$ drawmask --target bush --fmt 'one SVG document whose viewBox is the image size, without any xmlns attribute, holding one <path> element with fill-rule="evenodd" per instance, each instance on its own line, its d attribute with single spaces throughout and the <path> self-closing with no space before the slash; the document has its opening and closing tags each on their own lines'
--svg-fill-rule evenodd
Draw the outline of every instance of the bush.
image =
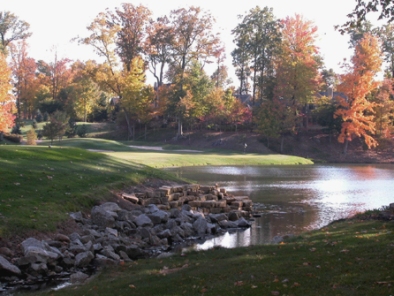
<svg viewBox="0 0 394 296">
<path fill-rule="evenodd" d="M 15 125 L 15 127 L 14 125 L 11 131 L 11 134 L 16 134 L 21 135 L 22 133 L 19 125 Z"/>
<path fill-rule="evenodd" d="M 32 125 L 32 126 L 35 130 L 37 127 L 37 121 L 35 120 L 33 120 Z"/>
<path fill-rule="evenodd" d="M 37 135 L 34 129 L 35 128 L 31 128 L 27 133 L 26 135 L 27 139 L 27 145 L 36 145 L 37 137 Z"/>
<path fill-rule="evenodd" d="M 21 143 L 21 142 L 23 138 L 21 135 L 17 134 L 4 133 L 3 136 L 3 138 L 15 143 Z"/>
<path fill-rule="evenodd" d="M 39 123 L 43 121 L 43 116 L 40 111 L 38 111 L 36 117 L 35 116 L 35 121 Z"/>
<path fill-rule="evenodd" d="M 80 126 L 78 126 L 77 131 L 77 135 L 82 138 L 86 137 L 87 131 L 87 126 L 84 124 Z"/>
</svg>

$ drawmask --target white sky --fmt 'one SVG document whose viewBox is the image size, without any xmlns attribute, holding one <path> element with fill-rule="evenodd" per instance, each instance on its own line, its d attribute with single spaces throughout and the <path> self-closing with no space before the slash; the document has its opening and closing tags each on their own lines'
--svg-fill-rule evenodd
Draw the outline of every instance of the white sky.
<svg viewBox="0 0 394 296">
<path fill-rule="evenodd" d="M 100 12 L 104 12 L 107 7 L 111 10 L 125 2 L 129 2 L 136 5 L 142 4 L 148 7 L 155 17 L 167 14 L 174 9 L 193 5 L 209 11 L 216 18 L 216 28 L 221 34 L 221 38 L 226 47 L 229 71 L 232 77 L 234 71 L 231 65 L 231 52 L 234 48 L 231 31 L 241 21 L 236 17 L 240 14 L 244 14 L 256 6 L 273 8 L 274 15 L 278 18 L 300 14 L 307 20 L 313 21 L 318 28 L 318 36 L 317 45 L 324 60 L 327 69 L 332 68 L 337 72 L 341 72 L 339 65 L 345 58 L 349 58 L 352 53 L 348 48 L 349 36 L 343 36 L 338 32 L 334 30 L 334 26 L 343 24 L 346 20 L 346 15 L 351 12 L 356 4 L 356 0 L 268 0 L 262 1 L 252 0 L 230 1 L 206 0 L 146 0 L 142 1 L 94 0 L 71 0 L 67 1 L 55 0 L 0 0 L 0 11 L 11 11 L 20 19 L 30 23 L 30 31 L 34 34 L 28 39 L 30 56 L 37 60 L 41 59 L 48 62 L 53 60 L 54 55 L 51 50 L 56 46 L 59 58 L 66 57 L 75 60 L 79 59 L 83 61 L 98 58 L 91 47 L 71 43 L 70 40 L 75 37 L 88 35 L 86 28 Z"/>
</svg>

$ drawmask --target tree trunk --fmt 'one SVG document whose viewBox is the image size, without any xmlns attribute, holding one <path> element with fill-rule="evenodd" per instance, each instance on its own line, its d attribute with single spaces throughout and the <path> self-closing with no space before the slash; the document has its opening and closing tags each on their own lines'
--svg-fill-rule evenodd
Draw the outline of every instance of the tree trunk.
<svg viewBox="0 0 394 296">
<path fill-rule="evenodd" d="M 346 139 L 344 144 L 344 148 L 343 153 L 345 156 L 347 153 L 348 145 L 349 141 Z"/>
<path fill-rule="evenodd" d="M 131 127 L 129 118 L 127 110 L 124 107 L 123 109 L 125 114 L 125 118 L 127 123 L 128 131 L 128 135 L 127 140 L 130 140 L 130 136 L 133 136 L 134 138 L 132 127 Z"/>
<path fill-rule="evenodd" d="M 133 141 L 135 141 L 135 122 L 132 126 L 132 131 Z"/>
<path fill-rule="evenodd" d="M 145 129 L 144 138 L 146 141 L 147 135 L 147 124 L 145 124 Z"/>
<path fill-rule="evenodd" d="M 284 136 L 281 137 L 280 152 L 283 153 L 284 141 Z"/>
<path fill-rule="evenodd" d="M 178 138 L 183 136 L 183 129 L 182 122 L 178 117 L 178 129 L 176 138 L 178 139 Z"/>
</svg>

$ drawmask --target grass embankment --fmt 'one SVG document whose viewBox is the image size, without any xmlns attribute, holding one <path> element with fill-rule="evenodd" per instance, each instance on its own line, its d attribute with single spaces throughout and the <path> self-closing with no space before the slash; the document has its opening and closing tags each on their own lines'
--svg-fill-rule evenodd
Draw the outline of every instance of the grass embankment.
<svg viewBox="0 0 394 296">
<path fill-rule="evenodd" d="M 66 219 L 68 212 L 87 209 L 97 202 L 111 197 L 110 189 L 118 189 L 130 184 L 136 184 L 150 177 L 169 179 L 176 179 L 173 175 L 139 164 L 105 155 L 76 148 L 71 148 L 20 146 L 2 145 L 0 149 L 0 236 L 5 237 L 22 233 L 30 230 L 45 231 L 53 231 L 58 223 Z"/>
<path fill-rule="evenodd" d="M 309 160 L 297 157 L 278 155 L 239 154 L 228 152 L 215 152 L 197 153 L 150 151 L 133 149 L 119 142 L 100 139 L 67 139 L 54 142 L 53 148 L 48 148 L 49 142 L 43 141 L 39 147 L 19 145 L 0 145 L 0 236 L 6 237 L 31 230 L 44 231 L 53 231 L 58 223 L 66 219 L 69 212 L 88 209 L 97 202 L 111 197 L 111 189 L 124 187 L 128 184 L 137 184 L 150 177 L 171 180 L 178 180 L 175 176 L 156 169 L 160 167 L 202 165 L 248 165 L 281 164 L 309 164 Z M 90 152 L 85 149 L 107 150 L 112 152 L 101 153 Z"/>
<path fill-rule="evenodd" d="M 73 286 L 62 290 L 37 293 L 32 295 L 195 295 L 367 295 L 391 295 L 394 291 L 394 277 L 392 271 L 392 265 L 394 253 L 394 222 L 352 220 L 332 224 L 320 230 L 312 231 L 283 244 L 258 246 L 233 249 L 216 249 L 205 251 L 187 253 L 183 256 L 179 255 L 164 259 L 153 259 L 137 261 L 118 266 L 106 268 L 92 280 L 82 286 Z"/>
</svg>

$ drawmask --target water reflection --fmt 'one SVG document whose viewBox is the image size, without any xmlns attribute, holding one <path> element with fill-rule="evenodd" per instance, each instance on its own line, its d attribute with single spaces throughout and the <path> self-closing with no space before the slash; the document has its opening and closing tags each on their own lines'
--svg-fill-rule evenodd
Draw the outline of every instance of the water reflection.
<svg viewBox="0 0 394 296">
<path fill-rule="evenodd" d="M 249 195 L 255 204 L 263 204 L 266 208 L 275 210 L 268 211 L 261 217 L 256 219 L 249 230 L 236 233 L 229 233 L 224 236 L 205 243 L 197 247 L 202 249 L 220 245 L 228 248 L 249 245 L 269 243 L 275 236 L 292 233 L 296 234 L 308 229 L 319 228 L 337 219 L 344 218 L 355 213 L 388 205 L 393 202 L 394 182 L 394 165 L 312 165 L 310 166 L 236 167 L 232 166 L 214 167 L 191 167 L 168 169 L 173 173 L 205 185 L 219 184 L 235 195 Z"/>
</svg>

